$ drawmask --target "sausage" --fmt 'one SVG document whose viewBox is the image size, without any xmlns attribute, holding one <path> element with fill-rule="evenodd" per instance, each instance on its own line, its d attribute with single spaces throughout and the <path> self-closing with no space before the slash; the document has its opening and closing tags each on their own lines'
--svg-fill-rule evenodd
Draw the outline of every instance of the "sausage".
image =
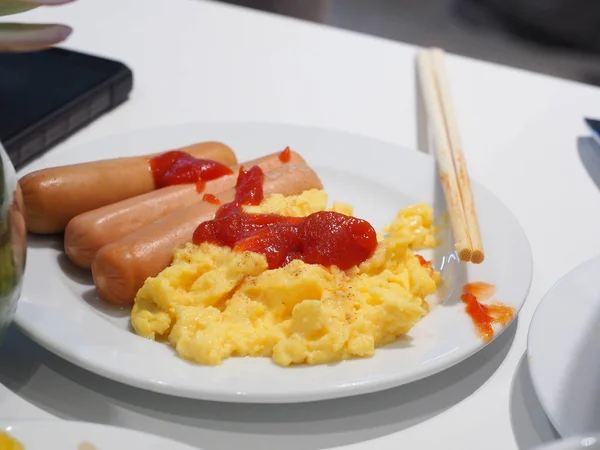
<svg viewBox="0 0 600 450">
<path fill-rule="evenodd" d="M 195 185 L 191 184 L 170 186 L 160 189 L 96 209 L 76 216 L 68 224 L 65 230 L 64 241 L 64 246 L 67 257 L 75 264 L 84 268 L 90 268 L 93 258 L 99 249 L 128 235 L 176 211 L 202 201 L 203 196 L 197 192 Z M 217 194 L 228 189 L 235 187 L 240 165 L 231 167 L 235 173 L 207 182 L 203 192 Z M 279 158 L 279 153 L 268 155 L 243 164 L 247 168 L 258 164 L 265 173 L 284 164 Z M 289 163 L 304 163 L 303 157 L 291 151 Z"/>
<path fill-rule="evenodd" d="M 213 219 L 219 206 L 206 202 L 200 202 L 180 211 L 176 212 L 117 241 L 104 247 L 98 251 L 91 266 L 93 278 L 100 297 L 107 302 L 124 306 L 132 304 L 136 294 L 148 277 L 156 276 L 171 263 L 174 249 L 184 246 L 193 239 L 193 234 L 198 225 L 204 221 Z M 305 190 L 315 188 L 322 188 L 321 182 L 313 170 L 304 163 L 285 164 L 265 174 L 264 189 L 265 195 L 276 193 L 287 195 L 299 194 Z M 233 188 L 216 195 L 222 204 L 232 202 L 235 196 L 235 189 Z"/>
<path fill-rule="evenodd" d="M 119 201 L 155 190 L 154 180 L 149 167 L 150 158 L 159 154 L 110 159 L 50 168 L 39 170 L 23 176 L 19 181 L 23 193 L 25 206 L 25 219 L 28 231 L 41 234 L 49 234 L 62 232 L 69 221 L 77 215 Z M 224 144 L 216 142 L 202 142 L 178 149 L 199 158 L 213 160 L 229 165 L 238 163 L 233 150 Z"/>
</svg>

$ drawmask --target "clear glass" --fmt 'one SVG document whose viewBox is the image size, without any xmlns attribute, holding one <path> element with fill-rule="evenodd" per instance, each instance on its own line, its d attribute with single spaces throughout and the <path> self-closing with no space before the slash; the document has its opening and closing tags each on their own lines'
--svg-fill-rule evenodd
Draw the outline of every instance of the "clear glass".
<svg viewBox="0 0 600 450">
<path fill-rule="evenodd" d="M 23 199 L 18 184 L 15 170 L 9 158 L 1 144 L 0 145 L 0 341 L 11 322 L 16 308 L 18 299 L 20 295 L 26 258 L 26 242 L 27 236 L 23 210 Z"/>
</svg>

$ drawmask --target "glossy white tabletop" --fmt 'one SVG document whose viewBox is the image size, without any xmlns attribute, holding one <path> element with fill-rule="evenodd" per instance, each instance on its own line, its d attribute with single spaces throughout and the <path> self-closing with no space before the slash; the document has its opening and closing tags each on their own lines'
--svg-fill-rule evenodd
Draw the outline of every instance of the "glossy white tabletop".
<svg viewBox="0 0 600 450">
<path fill-rule="evenodd" d="M 291 406 L 237 405 L 188 401 L 136 390 L 99 377 L 68 364 L 12 330 L 0 350 L 0 419 L 62 418 L 107 423 L 157 433 L 212 450 L 239 448 L 305 450 L 338 448 L 383 450 L 400 448 L 527 449 L 556 438 L 533 392 L 524 357 L 528 326 L 537 303 L 553 283 L 574 266 L 600 252 L 600 158 L 582 122 L 585 115 L 600 117 L 600 89 L 457 57 L 449 57 L 448 68 L 470 174 L 496 194 L 519 218 L 531 242 L 534 258 L 534 279 L 528 300 L 517 322 L 493 344 L 463 363 L 434 377 L 386 392 L 343 400 Z M 68 47 L 122 60 L 135 71 L 135 88 L 129 101 L 61 145 L 72 146 L 115 133 L 158 125 L 227 120 L 284 122 L 338 129 L 375 137 L 413 148 L 417 148 L 417 116 L 414 65 L 415 47 L 235 7 L 199 0 L 81 0 L 70 6 L 34 11 L 22 16 L 21 20 L 66 22 L 75 28 Z"/>
</svg>

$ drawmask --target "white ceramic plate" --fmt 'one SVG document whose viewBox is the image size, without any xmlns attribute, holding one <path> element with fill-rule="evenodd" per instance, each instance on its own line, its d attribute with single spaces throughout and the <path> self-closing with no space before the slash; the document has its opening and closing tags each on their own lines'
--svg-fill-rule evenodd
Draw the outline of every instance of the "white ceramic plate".
<svg viewBox="0 0 600 450">
<path fill-rule="evenodd" d="M 563 437 L 568 437 L 600 432 L 600 257 L 596 257 L 577 267 L 557 282 L 546 295 L 536 310 L 530 326 L 528 340 L 528 361 L 533 384 L 540 401 L 553 425 Z"/>
<path fill-rule="evenodd" d="M 90 423 L 57 420 L 55 421 L 0 422 L 0 431 L 6 432 L 11 436 L 21 442 L 26 450 L 131 450 L 135 449 L 146 450 L 200 450 L 196 448 L 182 444 L 175 441 L 136 431 Z"/>
<path fill-rule="evenodd" d="M 262 358 L 232 358 L 219 367 L 193 365 L 178 358 L 171 348 L 139 337 L 129 331 L 128 312 L 105 307 L 97 298 L 88 273 L 73 269 L 61 252 L 61 240 L 54 238 L 30 238 L 23 293 L 16 316 L 16 322 L 28 335 L 51 351 L 80 366 L 112 379 L 142 388 L 178 396 L 221 401 L 278 403 L 307 401 L 348 396 L 390 388 L 431 375 L 456 364 L 486 346 L 477 336 L 458 296 L 453 290 L 467 281 L 484 281 L 497 285 L 497 299 L 519 310 L 526 298 L 532 275 L 532 261 L 529 244 L 518 222 L 501 202 L 477 183 L 472 183 L 487 256 L 483 265 L 459 265 L 451 249 L 452 243 L 447 230 L 442 243 L 432 256 L 438 269 L 443 265 L 445 285 L 436 301 L 447 300 L 443 306 L 437 307 L 411 331 L 410 337 L 378 350 L 375 357 L 322 366 L 282 368 Z M 393 219 L 398 210 L 412 203 L 424 201 L 434 204 L 438 218 L 445 213 L 444 201 L 438 185 L 434 160 L 423 153 L 403 149 L 391 144 L 350 134 L 296 126 L 261 124 L 205 124 L 155 129 L 114 137 L 77 148 L 49 154 L 21 173 L 42 167 L 110 157 L 157 152 L 196 141 L 220 140 L 233 147 L 241 161 L 280 150 L 289 145 L 302 154 L 321 177 L 330 198 L 352 203 L 358 216 L 366 218 L 378 229 Z"/>
</svg>

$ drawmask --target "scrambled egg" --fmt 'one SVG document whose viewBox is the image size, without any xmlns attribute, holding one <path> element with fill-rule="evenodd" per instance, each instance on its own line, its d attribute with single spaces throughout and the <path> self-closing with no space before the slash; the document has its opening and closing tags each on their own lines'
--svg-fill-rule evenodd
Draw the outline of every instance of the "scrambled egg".
<svg viewBox="0 0 600 450">
<path fill-rule="evenodd" d="M 22 445 L 16 440 L 12 438 L 7 434 L 3 432 L 0 432 L 0 450 L 22 450 L 24 449 Z"/>
<path fill-rule="evenodd" d="M 137 294 L 131 316 L 133 328 L 139 335 L 151 339 L 170 342 L 182 358 L 203 364 L 218 365 L 230 356 L 257 356 L 270 357 L 279 365 L 328 363 L 358 357 L 372 357 L 376 348 L 392 342 L 409 331 L 428 311 L 426 296 L 434 294 L 441 278 L 427 265 L 423 265 L 411 250 L 436 246 L 431 206 L 420 204 L 403 209 L 384 231 L 373 256 L 357 267 L 344 271 L 334 266 L 328 268 L 295 260 L 283 268 L 269 270 L 264 256 L 253 252 L 233 252 L 230 248 L 204 243 L 199 246 L 192 244 L 175 251 L 173 263 L 156 277 L 148 278 Z M 244 208 L 248 213 L 274 213 L 299 217 L 327 209 L 327 194 L 321 190 L 309 190 L 298 196 L 270 195 L 258 206 Z M 331 210 L 352 215 L 352 206 L 335 202 Z"/>
</svg>

